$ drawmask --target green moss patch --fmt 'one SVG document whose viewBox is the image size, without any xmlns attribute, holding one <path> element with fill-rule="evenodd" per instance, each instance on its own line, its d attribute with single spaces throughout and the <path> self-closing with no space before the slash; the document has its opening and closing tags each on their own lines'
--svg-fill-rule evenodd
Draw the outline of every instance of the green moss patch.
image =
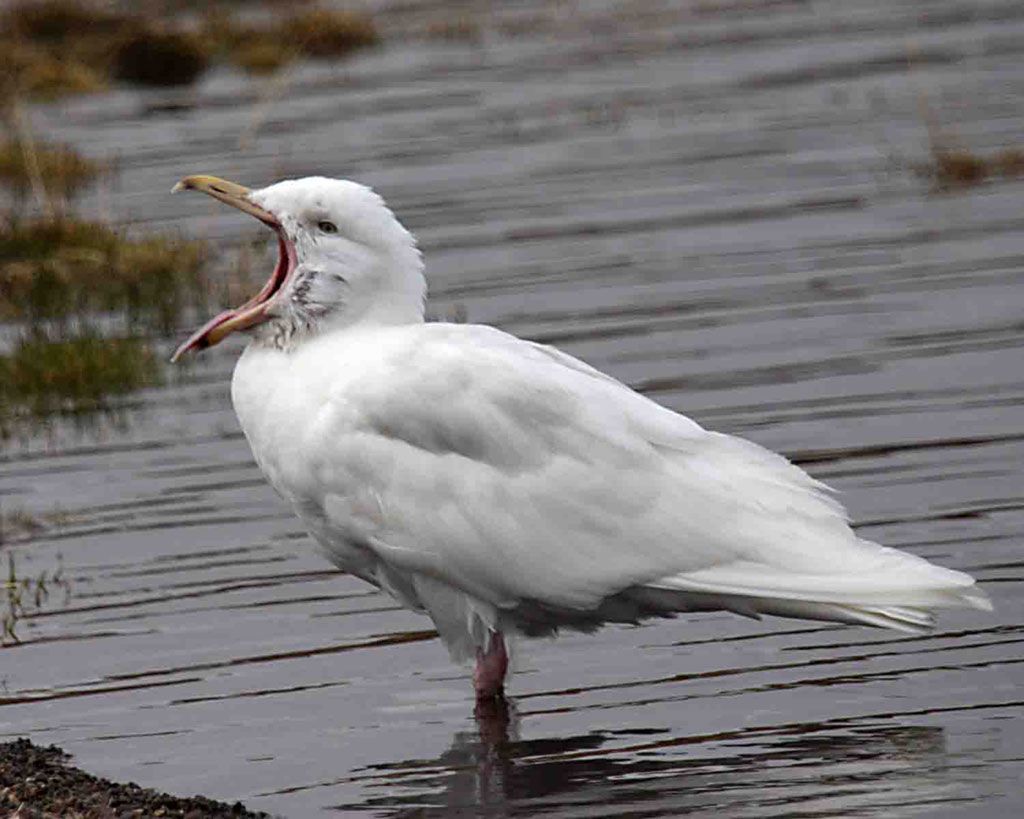
<svg viewBox="0 0 1024 819">
<path fill-rule="evenodd" d="M 69 219 L 11 224 L 0 230 L 0 319 L 37 323 L 45 320 L 62 322 L 99 313 L 117 314 L 132 329 L 142 326 L 166 333 L 172 332 L 183 312 L 190 307 L 202 310 L 206 305 L 206 283 L 203 274 L 205 251 L 203 244 L 165 237 L 129 239 L 106 225 Z"/>
<path fill-rule="evenodd" d="M 20 422 L 30 422 L 58 412 L 76 413 L 89 412 L 104 408 L 110 398 L 159 383 L 161 370 L 156 357 L 147 342 L 138 338 L 105 338 L 91 330 L 75 337 L 52 339 L 43 334 L 35 334 L 23 339 L 6 355 L 0 356 L 0 379 L 5 385 L 0 401 L 0 430 L 9 433 Z"/>
<path fill-rule="evenodd" d="M 108 407 L 107 399 L 159 383 L 162 368 L 148 338 L 172 333 L 189 310 L 205 310 L 207 286 L 204 275 L 205 247 L 201 244 L 168 237 L 129 238 L 106 225 L 67 219 L 10 224 L 0 230 L 0 319 L 16 327 L 14 340 L 0 353 L 0 437 L 9 437 L 51 415 L 88 413 Z"/>
</svg>

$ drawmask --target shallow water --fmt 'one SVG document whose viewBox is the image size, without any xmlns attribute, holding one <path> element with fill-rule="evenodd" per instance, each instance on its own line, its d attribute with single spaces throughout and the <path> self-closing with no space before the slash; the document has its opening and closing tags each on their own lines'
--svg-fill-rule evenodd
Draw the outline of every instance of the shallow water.
<svg viewBox="0 0 1024 819">
<path fill-rule="evenodd" d="M 222 71 L 188 94 L 123 91 L 34 110 L 39 129 L 120 164 L 117 187 L 95 193 L 83 206 L 141 226 L 238 243 L 254 234 L 246 219 L 198 198 L 165 195 L 179 175 L 209 171 L 256 185 L 281 175 L 344 174 L 375 185 L 421 239 L 431 280 L 432 308 L 558 345 L 712 428 L 745 436 L 788 455 L 840 490 L 862 535 L 977 575 L 996 604 L 995 614 L 950 612 L 929 637 L 774 620 L 755 623 L 725 614 L 696 616 L 521 645 L 510 711 L 474 714 L 468 681 L 433 637 L 427 621 L 328 566 L 255 469 L 229 406 L 227 384 L 238 344 L 205 353 L 181 383 L 133 396 L 118 416 L 84 430 L 68 424 L 5 446 L 0 463 L 3 508 L 61 515 L 17 554 L 26 576 L 63 561 L 73 589 L 18 625 L 22 644 L 0 650 L 0 735 L 61 744 L 90 772 L 185 794 L 198 792 L 291 817 L 322 815 L 793 816 L 1015 815 L 1023 805 L 1024 593 L 1024 355 L 1024 180 L 1002 180 L 939 196 L 910 167 L 928 157 L 922 98 L 949 137 L 983 154 L 1024 143 L 1024 8 L 1018 2 L 517 4 L 479 43 L 397 43 L 337 67 L 303 66 L 278 88 Z"/>
</svg>

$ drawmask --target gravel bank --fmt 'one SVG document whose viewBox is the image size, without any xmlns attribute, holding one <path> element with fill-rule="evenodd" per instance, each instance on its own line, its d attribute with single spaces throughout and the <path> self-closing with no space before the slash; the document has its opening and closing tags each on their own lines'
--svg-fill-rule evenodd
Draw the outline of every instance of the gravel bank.
<svg viewBox="0 0 1024 819">
<path fill-rule="evenodd" d="M 70 756 L 57 746 L 41 747 L 24 738 L 0 744 L 0 815 L 25 819 L 119 819 L 123 817 L 171 817 L 185 819 L 216 819 L 231 817 L 235 819 L 255 819 L 269 814 L 251 812 L 238 802 L 231 805 L 199 796 L 183 798 L 140 787 L 133 783 L 116 783 L 90 775 L 69 765 Z"/>
</svg>

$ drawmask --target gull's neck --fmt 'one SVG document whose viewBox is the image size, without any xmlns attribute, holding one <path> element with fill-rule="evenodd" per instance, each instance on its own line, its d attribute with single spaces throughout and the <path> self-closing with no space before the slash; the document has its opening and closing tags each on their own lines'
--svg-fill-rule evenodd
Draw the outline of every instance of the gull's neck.
<svg viewBox="0 0 1024 819">
<path fill-rule="evenodd" d="M 346 318 L 344 310 L 335 311 L 336 323 L 329 320 L 324 326 L 387 326 L 424 323 L 427 288 L 422 257 L 411 234 L 401 228 L 403 242 L 397 245 L 380 262 L 377 274 L 379 282 L 378 288 Z"/>
</svg>

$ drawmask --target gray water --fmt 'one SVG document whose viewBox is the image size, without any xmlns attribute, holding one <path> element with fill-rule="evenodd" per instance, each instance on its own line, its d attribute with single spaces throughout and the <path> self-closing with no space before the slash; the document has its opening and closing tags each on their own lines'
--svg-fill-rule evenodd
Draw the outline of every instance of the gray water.
<svg viewBox="0 0 1024 819">
<path fill-rule="evenodd" d="M 256 231 L 245 218 L 201 198 L 166 195 L 178 176 L 206 171 L 254 185 L 317 172 L 374 184 L 422 242 L 436 316 L 458 315 L 562 347 L 710 428 L 744 436 L 784 453 L 840 490 L 860 534 L 978 576 L 997 611 L 948 613 L 930 636 L 721 615 L 699 615 L 520 645 L 510 710 L 475 714 L 466 671 L 450 664 L 427 621 L 328 565 L 257 472 L 228 403 L 228 381 L 238 342 L 207 352 L 179 382 L 131 396 L 119 413 L 85 429 L 61 421 L 37 436 L 7 443 L 0 458 L 0 499 L 57 521 L 16 550 L 24 574 L 52 568 L 61 554 L 73 591 L 18 624 L 22 644 L 0 650 L 0 735 L 63 745 L 87 771 L 187 795 L 198 792 L 291 817 L 343 814 L 386 816 L 1015 816 L 1021 808 L 1024 682 L 1024 400 L 1024 180 L 999 180 L 943 195 L 912 169 L 929 158 L 925 106 L 950 140 L 982 154 L 1024 144 L 1024 5 L 1017 2 L 548 3 L 526 0 L 499 13 L 483 2 L 463 5 L 485 21 L 478 42 L 413 42 L 394 35 L 387 46 L 337 66 L 306 64 L 275 85 L 220 70 L 191 93 L 119 91 L 34 109 L 36 128 L 119 164 L 118 181 L 82 204 L 144 230 L 172 230 L 224 244 L 226 259 Z M 394 8 L 381 19 L 397 33 L 408 18 Z"/>
</svg>

